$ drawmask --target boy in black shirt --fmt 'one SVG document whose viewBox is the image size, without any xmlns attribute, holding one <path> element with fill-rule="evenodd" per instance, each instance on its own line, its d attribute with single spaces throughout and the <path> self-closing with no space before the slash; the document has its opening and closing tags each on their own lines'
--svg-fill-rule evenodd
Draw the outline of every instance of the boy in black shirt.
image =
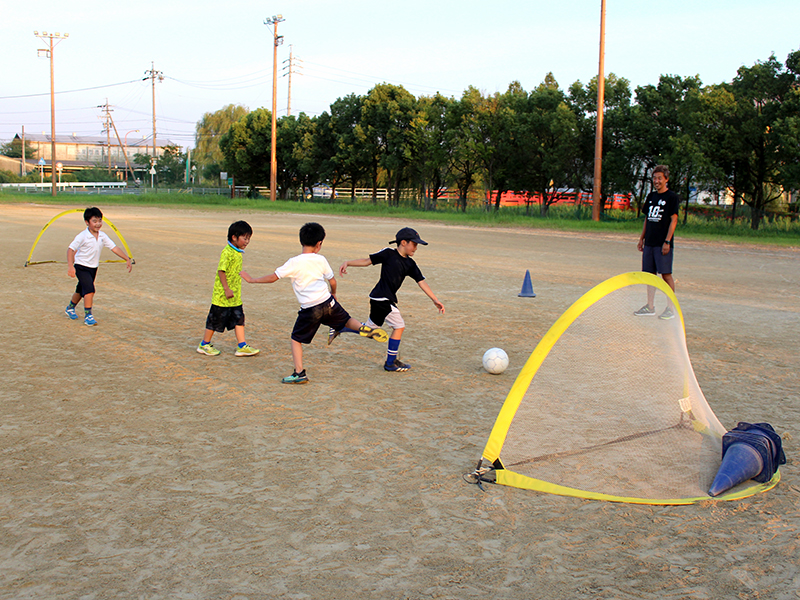
<svg viewBox="0 0 800 600">
<path fill-rule="evenodd" d="M 419 236 L 415 230 L 407 227 L 397 232 L 395 240 L 389 242 L 398 244 L 396 249 L 388 247 L 366 258 L 346 261 L 342 264 L 339 270 L 340 275 L 346 275 L 348 267 L 364 267 L 381 263 L 381 273 L 379 281 L 370 293 L 370 315 L 366 325 L 375 329 L 386 323 L 394 329 L 388 343 L 388 352 L 384 369 L 391 372 L 408 371 L 412 366 L 399 360 L 398 354 L 401 337 L 405 327 L 405 323 L 397 307 L 397 292 L 407 276 L 415 280 L 424 293 L 431 299 L 441 314 L 445 313 L 445 308 L 432 291 L 412 257 L 417 250 L 418 244 L 427 245 Z M 336 330 L 331 328 L 329 334 L 329 344 L 341 333 L 349 330 L 345 329 Z"/>
</svg>

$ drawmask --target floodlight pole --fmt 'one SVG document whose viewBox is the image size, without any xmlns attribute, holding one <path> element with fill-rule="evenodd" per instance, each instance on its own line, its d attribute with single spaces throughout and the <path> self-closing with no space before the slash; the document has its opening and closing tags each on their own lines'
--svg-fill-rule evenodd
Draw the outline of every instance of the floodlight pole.
<svg viewBox="0 0 800 600">
<path fill-rule="evenodd" d="M 284 21 L 281 14 L 265 19 L 264 24 L 269 25 L 273 25 L 274 29 L 273 34 L 274 41 L 273 48 L 273 78 L 272 101 L 271 128 L 271 154 L 270 177 L 270 201 L 276 201 L 277 177 L 277 134 L 276 113 L 277 107 L 276 103 L 277 95 L 277 48 L 283 41 L 283 37 L 277 34 L 278 23 Z"/>
<path fill-rule="evenodd" d="M 51 167 L 52 195 L 54 198 L 57 194 L 57 184 L 55 164 L 56 146 L 55 121 L 54 82 L 54 46 L 63 39 L 65 39 L 69 36 L 68 32 L 62 35 L 61 33 L 49 34 L 44 30 L 40 35 L 38 31 L 34 31 L 34 35 L 44 41 L 49 43 L 49 49 L 43 50 L 49 54 L 50 64 L 50 84 L 51 106 Z M 58 40 L 54 44 L 54 39 Z"/>
<path fill-rule="evenodd" d="M 592 205 L 592 220 L 599 221 L 600 219 L 602 200 L 602 191 L 601 187 L 602 173 L 603 125 L 604 107 L 604 58 L 605 24 L 606 0 L 601 0 L 600 42 L 599 51 L 599 64 L 597 90 L 597 120 L 595 148 Z"/>
</svg>

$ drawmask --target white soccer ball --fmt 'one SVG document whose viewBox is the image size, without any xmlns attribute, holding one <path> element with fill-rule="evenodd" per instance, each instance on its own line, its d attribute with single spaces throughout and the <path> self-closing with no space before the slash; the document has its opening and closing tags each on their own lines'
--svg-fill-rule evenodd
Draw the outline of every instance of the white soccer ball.
<svg viewBox="0 0 800 600">
<path fill-rule="evenodd" d="M 499 348 L 492 348 L 487 350 L 483 356 L 482 363 L 484 368 L 488 373 L 495 374 L 500 374 L 504 372 L 508 366 L 509 362 L 508 356 L 504 350 Z"/>
</svg>

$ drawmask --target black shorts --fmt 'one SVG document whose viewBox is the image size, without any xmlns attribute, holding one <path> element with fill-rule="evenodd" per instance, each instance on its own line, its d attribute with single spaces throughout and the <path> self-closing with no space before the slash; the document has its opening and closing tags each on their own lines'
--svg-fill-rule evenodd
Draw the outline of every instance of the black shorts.
<svg viewBox="0 0 800 600">
<path fill-rule="evenodd" d="M 97 273 L 97 267 L 93 268 L 78 264 L 74 264 L 76 275 L 78 281 L 75 292 L 82 297 L 95 293 L 95 288 L 94 283 Z"/>
<path fill-rule="evenodd" d="M 326 325 L 338 330 L 343 328 L 351 317 L 343 307 L 331 296 L 324 302 L 312 307 L 300 309 L 291 335 L 291 339 L 300 343 L 310 344 L 313 339 L 320 325 Z"/>
<path fill-rule="evenodd" d="M 206 325 L 206 329 L 218 332 L 223 332 L 227 330 L 232 330 L 237 326 L 244 326 L 245 322 L 245 318 L 242 305 L 231 307 L 223 307 L 212 304 L 207 317 Z"/>
<path fill-rule="evenodd" d="M 392 310 L 392 303 L 387 300 L 376 300 L 370 299 L 370 310 L 369 319 L 379 327 L 383 325 L 386 318 Z"/>
<path fill-rule="evenodd" d="M 662 255 L 661 246 L 644 246 L 642 256 L 642 271 L 653 274 L 672 274 L 673 266 L 674 247 L 671 247 L 668 255 Z"/>
</svg>

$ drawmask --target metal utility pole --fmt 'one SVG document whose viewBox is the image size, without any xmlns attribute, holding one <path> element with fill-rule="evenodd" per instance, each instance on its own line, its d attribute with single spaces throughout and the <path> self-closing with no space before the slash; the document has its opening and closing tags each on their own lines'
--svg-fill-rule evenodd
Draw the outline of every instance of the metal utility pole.
<svg viewBox="0 0 800 600">
<path fill-rule="evenodd" d="M 160 83 L 164 78 L 162 72 L 154 70 L 154 62 L 151 62 L 151 70 L 143 72 L 148 76 L 143 79 L 150 79 L 152 83 L 152 118 L 153 140 L 153 159 L 157 159 L 156 123 L 155 98 L 155 83 L 157 78 Z"/>
<path fill-rule="evenodd" d="M 283 61 L 283 70 L 286 71 L 283 76 L 288 76 L 288 93 L 287 116 L 291 116 L 291 104 L 292 82 L 292 73 L 302 74 L 301 72 L 294 70 L 303 66 L 301 65 L 296 65 L 295 61 L 302 63 L 302 59 L 293 58 L 292 45 L 290 45 L 290 50 L 289 59 Z"/>
<path fill-rule="evenodd" d="M 55 120 L 54 85 L 54 48 L 61 40 L 65 39 L 70 35 L 67 33 L 63 34 L 57 33 L 53 34 L 49 34 L 44 30 L 40 35 L 38 31 L 34 31 L 34 35 L 49 44 L 49 49 L 39 49 L 38 53 L 41 57 L 43 52 L 50 60 L 50 81 L 51 103 L 51 164 L 52 186 L 52 196 L 57 196 L 57 184 L 55 164 L 56 147 Z M 54 39 L 58 40 L 54 44 Z"/>
<path fill-rule="evenodd" d="M 272 101 L 271 128 L 271 157 L 270 180 L 270 201 L 276 201 L 277 179 L 277 138 L 276 111 L 277 89 L 277 47 L 283 43 L 283 36 L 278 36 L 277 31 L 278 23 L 286 20 L 279 14 L 265 20 L 263 24 L 274 26 L 273 36 L 274 40 L 273 49 L 273 78 Z"/>
<path fill-rule="evenodd" d="M 23 124 L 22 129 L 22 152 L 21 157 L 22 155 L 21 166 L 21 176 L 25 177 L 26 173 L 26 151 L 25 146 L 26 142 L 25 137 L 25 130 Z"/>
<path fill-rule="evenodd" d="M 107 135 L 107 166 L 109 174 L 111 173 L 111 157 L 110 132 L 111 128 L 110 124 L 111 120 L 111 109 L 107 98 L 105 105 L 98 105 L 98 109 L 99 108 L 103 109 L 104 114 L 103 116 L 105 120 L 104 125 L 104 130 Z"/>
<path fill-rule="evenodd" d="M 601 183 L 602 177 L 602 152 L 603 130 L 604 102 L 604 58 L 605 24 L 606 0 L 601 0 L 600 44 L 599 47 L 599 59 L 597 109 L 597 121 L 595 147 L 594 169 L 592 203 L 592 220 L 599 221 L 601 212 L 602 198 Z"/>
</svg>

